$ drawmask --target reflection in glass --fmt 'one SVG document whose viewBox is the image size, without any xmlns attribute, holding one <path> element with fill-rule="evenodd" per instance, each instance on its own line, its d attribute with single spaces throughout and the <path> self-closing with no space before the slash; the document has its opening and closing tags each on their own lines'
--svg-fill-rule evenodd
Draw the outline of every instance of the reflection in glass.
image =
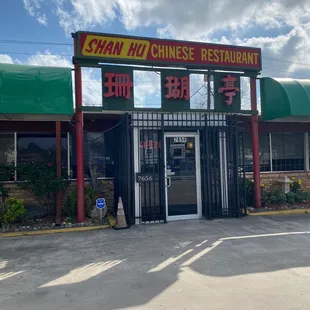
<svg viewBox="0 0 310 310">
<path fill-rule="evenodd" d="M 94 182 L 97 178 L 104 177 L 114 177 L 114 161 L 113 159 L 115 154 L 113 153 L 115 146 L 116 141 L 113 132 L 102 133 L 100 132 L 85 132 L 84 135 L 84 178 L 91 178 Z M 70 162 L 71 178 L 76 179 L 76 155 L 75 151 L 76 147 L 76 136 L 72 135 L 70 138 Z"/>
<path fill-rule="evenodd" d="M 196 175 L 195 141 L 195 137 L 166 137 L 166 163 L 167 177 L 170 177 L 171 181 L 171 185 L 168 189 L 168 216 L 197 214 L 197 198 Z"/>
<path fill-rule="evenodd" d="M 56 138 L 55 134 L 34 133 L 36 134 L 17 134 L 17 165 L 25 164 L 29 164 L 39 162 L 43 162 L 55 163 L 56 159 Z M 62 135 L 62 152 L 61 156 L 62 160 L 62 166 L 64 169 L 67 165 L 67 140 L 66 135 Z"/>
<path fill-rule="evenodd" d="M 9 133 L 11 134 L 0 134 L 0 165 L 7 171 L 4 176 L 2 177 L 7 179 L 7 181 L 14 181 L 14 172 L 10 167 L 8 172 L 7 168 L 11 166 L 12 167 L 14 166 L 15 156 L 14 137 L 14 133 Z"/>
</svg>

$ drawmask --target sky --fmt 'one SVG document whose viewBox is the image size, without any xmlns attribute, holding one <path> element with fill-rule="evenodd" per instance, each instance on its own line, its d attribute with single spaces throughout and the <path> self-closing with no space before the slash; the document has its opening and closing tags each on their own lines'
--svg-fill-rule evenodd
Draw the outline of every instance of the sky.
<svg viewBox="0 0 310 310">
<path fill-rule="evenodd" d="M 304 0 L 114 0 L 10 0 L 2 4 L 0 12 L 0 62 L 5 63 L 58 66 L 71 66 L 73 50 L 71 33 L 79 30 L 174 39 L 262 47 L 263 65 L 262 76 L 310 79 L 310 0 Z M 135 100 L 139 106 L 154 105 L 160 94 L 159 77 L 154 73 L 141 72 L 135 72 Z M 83 69 L 83 101 L 85 105 L 101 105 L 101 88 L 100 73 L 98 69 Z M 197 90 L 203 82 L 199 77 L 192 82 L 192 91 Z M 244 97 L 244 105 L 248 106 L 248 96 Z M 31 41 L 31 44 L 23 44 L 22 41 Z M 242 85 L 247 88 L 247 80 Z M 199 92 L 198 96 L 205 96 Z"/>
</svg>

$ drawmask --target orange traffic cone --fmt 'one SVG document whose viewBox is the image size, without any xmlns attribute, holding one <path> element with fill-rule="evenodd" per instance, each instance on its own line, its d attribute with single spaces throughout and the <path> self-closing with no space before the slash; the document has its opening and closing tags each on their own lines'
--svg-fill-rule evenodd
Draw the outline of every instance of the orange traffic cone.
<svg viewBox="0 0 310 310">
<path fill-rule="evenodd" d="M 119 197 L 118 204 L 116 220 L 116 224 L 113 228 L 117 230 L 122 229 L 129 228 L 127 224 L 127 223 L 124 210 L 122 201 L 121 197 Z"/>
</svg>

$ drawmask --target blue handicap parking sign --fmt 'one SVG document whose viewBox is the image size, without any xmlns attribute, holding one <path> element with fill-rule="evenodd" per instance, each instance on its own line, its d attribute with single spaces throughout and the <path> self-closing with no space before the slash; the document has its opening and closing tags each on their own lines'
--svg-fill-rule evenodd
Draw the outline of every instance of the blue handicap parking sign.
<svg viewBox="0 0 310 310">
<path fill-rule="evenodd" d="M 96 206 L 98 209 L 102 209 L 105 208 L 105 199 L 103 198 L 100 198 L 96 199 Z"/>
</svg>

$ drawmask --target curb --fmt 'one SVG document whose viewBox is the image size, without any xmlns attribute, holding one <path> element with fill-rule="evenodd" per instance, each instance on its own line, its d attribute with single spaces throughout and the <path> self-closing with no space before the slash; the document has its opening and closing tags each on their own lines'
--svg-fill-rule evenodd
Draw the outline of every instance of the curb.
<svg viewBox="0 0 310 310">
<path fill-rule="evenodd" d="M 306 214 L 310 214 L 310 208 L 305 208 L 307 209 L 300 209 L 288 210 L 270 211 L 258 212 L 248 213 L 248 216 L 267 216 L 284 215 L 291 215 Z"/>
<path fill-rule="evenodd" d="M 76 232 L 89 231 L 110 228 L 110 226 L 108 225 L 103 225 L 101 226 L 93 226 L 81 227 L 69 228 L 51 229 L 47 230 L 31 231 L 10 232 L 4 233 L 0 233 L 0 239 L 2 238 L 6 238 L 24 236 L 32 236 L 37 235 L 54 234 L 65 233 Z"/>
</svg>

